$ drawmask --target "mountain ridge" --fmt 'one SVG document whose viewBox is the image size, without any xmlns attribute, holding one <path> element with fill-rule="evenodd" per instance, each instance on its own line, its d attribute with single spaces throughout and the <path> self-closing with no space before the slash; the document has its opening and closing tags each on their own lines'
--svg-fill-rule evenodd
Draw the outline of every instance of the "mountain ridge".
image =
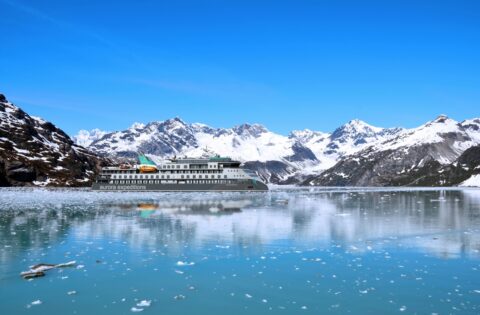
<svg viewBox="0 0 480 315">
<path fill-rule="evenodd" d="M 101 155 L 132 158 L 137 150 L 144 152 L 157 161 L 174 156 L 185 156 L 199 157 L 217 154 L 230 156 L 243 162 L 249 167 L 257 171 L 266 181 L 278 184 L 299 183 L 306 179 L 312 184 L 312 177 L 327 173 L 349 158 L 359 154 L 363 157 L 367 157 L 375 152 L 393 151 L 413 147 L 419 147 L 423 143 L 426 147 L 418 150 L 441 164 L 451 163 L 467 149 L 480 143 L 480 119 L 475 118 L 458 122 L 442 115 L 416 128 L 386 128 L 376 127 L 358 119 L 353 119 L 329 133 L 307 129 L 291 131 L 287 136 L 274 133 L 261 124 L 242 124 L 227 128 L 216 128 L 200 123 L 187 123 L 178 117 L 160 121 L 153 121 L 146 124 L 134 124 L 128 129 L 104 134 L 101 138 L 93 140 L 88 148 Z M 445 143 L 449 141 L 453 143 L 442 145 L 433 145 L 437 143 Z M 449 137 L 439 136 L 448 133 Z M 464 129 L 458 131 L 459 126 Z"/>
<path fill-rule="evenodd" d="M 231 157 L 244 163 L 245 167 L 255 170 L 267 182 L 277 184 L 289 184 L 337 186 L 361 186 L 476 185 L 480 179 L 480 168 L 478 164 L 480 152 L 480 118 L 467 119 L 459 122 L 443 114 L 415 128 L 386 128 L 376 127 L 358 119 L 351 120 L 329 133 L 307 129 L 291 131 L 288 135 L 280 135 L 259 124 L 244 123 L 228 128 L 216 128 L 200 123 L 187 123 L 179 117 L 146 123 L 135 123 L 124 130 L 110 132 L 97 129 L 81 131 L 72 139 L 62 130 L 44 119 L 30 115 L 8 101 L 4 95 L 0 94 L 0 186 L 36 185 L 41 186 L 85 186 L 92 182 L 100 166 L 124 159 L 134 159 L 140 150 L 157 162 L 176 156 L 205 157 L 217 154 Z"/>
</svg>

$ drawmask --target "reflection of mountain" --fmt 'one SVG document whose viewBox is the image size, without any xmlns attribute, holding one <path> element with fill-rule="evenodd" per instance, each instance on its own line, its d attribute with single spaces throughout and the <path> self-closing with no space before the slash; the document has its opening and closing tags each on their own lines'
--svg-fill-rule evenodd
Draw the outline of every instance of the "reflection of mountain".
<svg viewBox="0 0 480 315">
<path fill-rule="evenodd" d="M 135 247 L 163 248 L 171 254 L 181 254 L 186 246 L 201 250 L 217 245 L 228 245 L 234 248 L 257 248 L 277 246 L 292 242 L 297 247 L 327 247 L 333 242 L 358 252 L 392 246 L 399 241 L 404 248 L 411 248 L 442 257 L 454 257 L 465 254 L 479 256 L 480 236 L 477 231 L 480 224 L 480 191 L 469 190 L 463 191 L 320 191 L 297 190 L 289 193 L 279 191 L 268 194 L 196 194 L 184 195 L 167 194 L 161 195 L 149 194 L 130 195 L 81 193 L 64 191 L 66 196 L 54 211 L 50 202 L 56 198 L 41 199 L 42 192 L 14 193 L 21 200 L 37 199 L 37 211 L 27 210 L 20 202 L 15 207 L 7 195 L 7 204 L 13 209 L 1 212 L 0 229 L 0 247 L 12 246 L 0 252 L 2 262 L 24 249 L 45 247 L 62 239 L 69 233 L 76 240 L 102 239 L 124 241 Z M 241 209 L 241 211 L 229 211 L 229 209 Z M 68 204 L 68 194 L 72 201 Z"/>
</svg>

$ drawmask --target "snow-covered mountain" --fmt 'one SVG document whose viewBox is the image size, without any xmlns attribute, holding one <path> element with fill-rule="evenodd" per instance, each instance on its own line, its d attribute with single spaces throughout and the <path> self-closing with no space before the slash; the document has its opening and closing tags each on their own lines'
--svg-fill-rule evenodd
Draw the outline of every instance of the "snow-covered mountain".
<svg viewBox="0 0 480 315">
<path fill-rule="evenodd" d="M 157 121 L 146 124 L 136 123 L 126 130 L 108 133 L 102 132 L 97 129 L 89 132 L 82 130 L 75 138 L 78 144 L 86 144 L 90 150 L 104 156 L 109 156 L 133 158 L 139 150 L 144 152 L 157 161 L 175 156 L 203 157 L 217 154 L 234 158 L 244 162 L 249 167 L 258 171 L 263 178 L 270 182 L 277 183 L 294 183 L 309 175 L 314 174 L 331 167 L 343 156 L 354 153 L 364 148 L 368 145 L 391 138 L 403 130 L 399 128 L 391 129 L 380 128 L 371 126 L 359 120 L 353 120 L 335 130 L 332 134 L 310 130 L 292 131 L 287 137 L 270 131 L 260 124 L 244 124 L 230 128 L 215 128 L 199 123 L 188 124 L 179 118 L 174 118 L 163 121 Z"/>
<path fill-rule="evenodd" d="M 85 147 L 87 147 L 93 142 L 101 138 L 106 134 L 108 133 L 107 131 L 103 131 L 99 129 L 92 129 L 94 130 L 86 131 L 88 130 L 83 130 L 79 131 L 77 135 L 73 137 L 74 142 L 78 145 Z"/>
<path fill-rule="evenodd" d="M 7 101 L 4 95 L 0 94 L 0 186 L 21 186 L 25 185 L 50 186 L 77 186 L 88 185 L 94 177 L 98 166 L 103 161 L 86 149 L 75 144 L 66 133 L 51 123 L 37 117 L 31 116 L 18 107 Z"/>
<path fill-rule="evenodd" d="M 353 120 L 329 133 L 305 129 L 293 131 L 287 136 L 275 133 L 258 124 L 244 124 L 229 128 L 215 128 L 199 123 L 188 124 L 179 118 L 151 122 L 146 124 L 138 123 L 123 131 L 108 132 L 97 129 L 90 131 L 82 130 L 72 139 L 60 129 L 43 119 L 31 116 L 9 102 L 0 93 L 0 186 L 11 185 L 58 185 L 73 186 L 87 184 L 93 179 L 100 164 L 108 162 L 106 157 L 121 159 L 135 158 L 137 152 L 141 151 L 158 161 L 176 156 L 205 157 L 217 154 L 240 160 L 249 168 L 256 170 L 268 182 L 281 184 L 301 182 L 306 185 L 354 185 L 361 186 L 424 185 L 473 185 L 480 176 L 480 118 L 457 122 L 443 115 L 419 127 L 410 129 L 374 127 L 360 120 Z"/>
<path fill-rule="evenodd" d="M 436 169 L 453 163 L 468 149 L 480 144 L 480 119 L 467 120 L 460 123 L 442 115 L 419 127 L 410 129 L 374 127 L 360 120 L 352 120 L 329 133 L 305 129 L 292 131 L 288 136 L 277 134 L 258 124 L 244 124 L 230 128 L 215 128 L 199 123 L 188 124 L 179 118 L 153 122 L 146 124 L 136 123 L 126 130 L 108 133 L 97 130 L 89 132 L 82 130 L 76 138 L 78 143 L 88 144 L 90 150 L 104 156 L 133 158 L 138 151 L 145 152 L 157 161 L 175 156 L 203 157 L 217 154 L 234 158 L 244 162 L 247 167 L 257 170 L 264 179 L 272 183 L 296 183 L 306 180 L 304 184 L 313 185 L 402 185 L 420 183 L 416 177 L 423 172 L 425 167 Z"/>
<path fill-rule="evenodd" d="M 412 185 L 439 185 L 452 184 L 452 176 L 445 178 L 441 175 L 446 169 L 455 169 L 462 157 L 470 148 L 475 152 L 480 152 L 473 149 L 480 145 L 480 128 L 479 119 L 467 120 L 460 123 L 443 115 L 441 115 L 435 119 L 417 128 L 402 130 L 393 137 L 383 141 L 376 142 L 353 154 L 343 156 L 336 165 L 319 175 L 309 178 L 304 184 L 310 185 L 367 186 Z"/>
<path fill-rule="evenodd" d="M 331 134 L 315 131 L 311 131 L 307 129 L 302 131 L 293 131 L 290 136 L 303 143 L 314 152 L 319 162 L 315 170 L 319 171 L 327 169 L 336 164 L 340 158 L 357 152 L 370 145 L 390 139 L 404 130 L 401 128 L 381 128 L 372 126 L 360 120 L 356 119 L 345 124 L 334 130 Z"/>
</svg>

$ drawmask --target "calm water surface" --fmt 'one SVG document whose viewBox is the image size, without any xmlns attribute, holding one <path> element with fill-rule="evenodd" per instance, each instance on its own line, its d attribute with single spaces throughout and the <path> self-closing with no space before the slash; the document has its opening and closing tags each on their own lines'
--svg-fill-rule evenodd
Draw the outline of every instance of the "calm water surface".
<svg viewBox="0 0 480 315">
<path fill-rule="evenodd" d="M 80 190 L 4 189 L 0 191 L 0 314 L 130 314 L 134 311 L 152 314 L 480 314 L 480 190 L 395 190 L 295 189 L 275 190 L 268 193 L 98 193 Z M 38 263 L 61 263 L 76 260 L 76 267 L 50 270 L 45 277 L 29 281 L 21 279 L 19 273 Z M 143 300 L 151 301 L 150 306 L 136 306 Z"/>
</svg>

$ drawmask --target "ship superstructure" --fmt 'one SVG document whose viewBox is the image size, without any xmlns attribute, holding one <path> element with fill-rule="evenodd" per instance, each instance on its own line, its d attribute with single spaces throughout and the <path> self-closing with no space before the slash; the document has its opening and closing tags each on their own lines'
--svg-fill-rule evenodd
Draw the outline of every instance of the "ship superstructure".
<svg viewBox="0 0 480 315">
<path fill-rule="evenodd" d="M 227 157 L 195 158 L 174 158 L 157 164 L 141 153 L 138 165 L 124 165 L 103 168 L 92 187 L 93 190 L 112 191 L 118 190 L 125 191 L 265 191 L 269 188 L 261 180 L 255 172 L 242 168 L 240 162 Z"/>
</svg>

